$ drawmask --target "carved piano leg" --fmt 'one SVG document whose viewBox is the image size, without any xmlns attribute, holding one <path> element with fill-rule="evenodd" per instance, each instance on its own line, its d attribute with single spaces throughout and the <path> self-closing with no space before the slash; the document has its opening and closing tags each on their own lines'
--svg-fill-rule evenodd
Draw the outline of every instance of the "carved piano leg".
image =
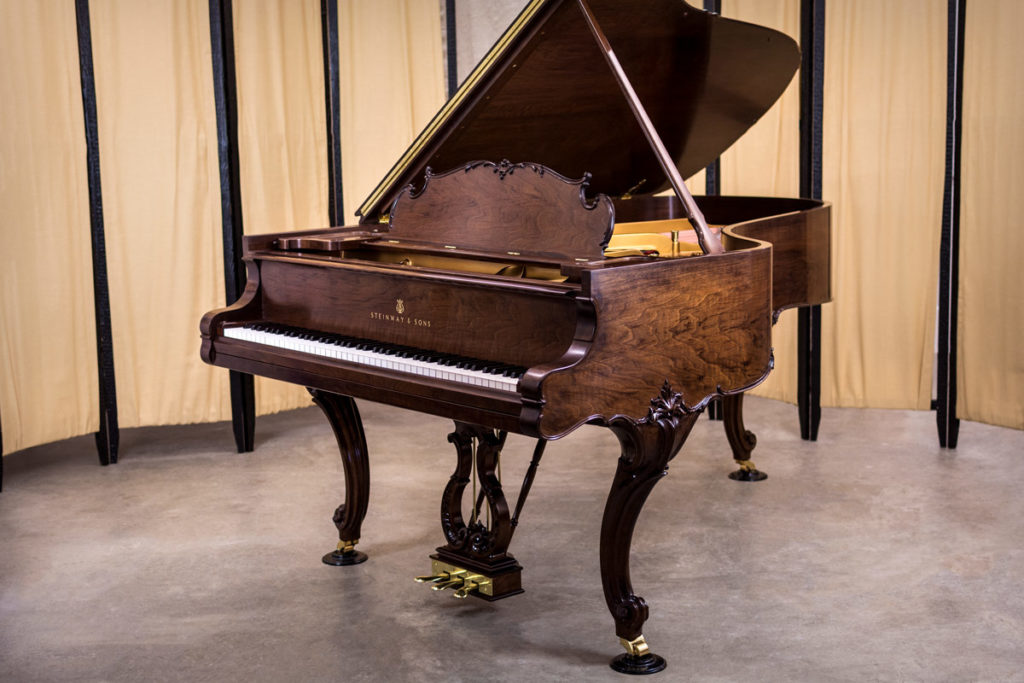
<svg viewBox="0 0 1024 683">
<path fill-rule="evenodd" d="M 335 434 L 342 459 L 346 485 L 345 503 L 338 507 L 332 518 L 339 532 L 339 541 L 337 549 L 323 557 L 323 562 L 330 565 L 341 566 L 357 564 L 366 561 L 368 555 L 354 549 L 360 538 L 360 527 L 367 511 L 369 495 L 369 467 L 365 438 L 359 413 L 353 398 L 315 389 L 308 389 L 315 403 L 323 410 Z"/>
<path fill-rule="evenodd" d="M 436 549 L 435 568 L 444 573 L 464 571 L 458 576 L 441 577 L 441 586 L 457 588 L 456 597 L 471 595 L 488 600 L 495 600 L 521 593 L 521 567 L 507 551 L 513 532 L 509 507 L 496 474 L 503 440 L 490 428 L 456 422 L 456 430 L 447 438 L 457 447 L 458 463 L 442 495 L 441 522 L 447 545 Z M 488 508 L 480 515 L 480 498 L 472 499 L 468 523 L 464 518 L 462 510 L 464 492 L 472 480 L 474 460 L 483 500 Z M 488 524 L 481 518 L 486 515 Z"/>
<path fill-rule="evenodd" d="M 666 382 L 661 398 L 654 401 L 647 417 L 638 421 L 627 418 L 616 418 L 608 425 L 620 441 L 622 452 L 605 508 L 601 529 L 600 560 L 603 586 L 607 604 L 616 623 L 616 633 L 627 652 L 611 660 L 610 667 L 617 671 L 629 674 L 648 674 L 660 671 L 666 667 L 665 659 L 649 651 L 641 629 L 648 616 L 648 608 L 643 598 L 634 594 L 629 573 L 629 558 L 632 535 L 638 515 L 655 484 L 666 474 L 669 461 L 678 453 L 699 415 L 699 411 L 690 412 L 682 403 L 679 394 L 673 394 Z"/>
<path fill-rule="evenodd" d="M 725 431 L 735 459 L 740 469 L 729 474 L 732 480 L 753 482 L 765 480 L 768 474 L 758 470 L 750 459 L 750 455 L 756 444 L 756 436 L 745 428 L 743 420 L 743 393 L 722 397 Z"/>
</svg>

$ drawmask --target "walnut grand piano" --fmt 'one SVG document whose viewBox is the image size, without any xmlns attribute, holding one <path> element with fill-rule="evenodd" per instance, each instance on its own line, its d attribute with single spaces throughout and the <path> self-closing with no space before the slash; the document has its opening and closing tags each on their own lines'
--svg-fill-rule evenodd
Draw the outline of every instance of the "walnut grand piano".
<svg viewBox="0 0 1024 683">
<path fill-rule="evenodd" d="M 631 587 L 628 552 L 637 515 L 709 399 L 723 396 L 734 457 L 746 463 L 749 447 L 740 413 L 742 392 L 764 380 L 772 366 L 771 325 L 781 309 L 829 300 L 829 206 L 813 200 L 711 197 L 694 200 L 682 180 L 711 161 L 757 120 L 780 95 L 799 64 L 799 50 L 790 38 L 768 29 L 707 14 L 679 0 L 533 0 L 363 204 L 357 226 L 247 237 L 244 246 L 248 283 L 238 302 L 203 316 L 202 359 L 215 365 L 305 385 L 326 414 L 337 436 L 346 478 L 345 501 L 333 515 L 341 541 L 324 562 L 347 566 L 367 559 L 356 548 L 369 494 L 369 462 L 355 397 L 454 419 L 457 465 L 442 495 L 441 524 L 446 543 L 433 554 L 432 573 L 419 579 L 460 596 L 495 600 L 521 593 L 520 566 L 507 549 L 546 443 L 588 423 L 608 426 L 617 436 L 623 451 L 604 510 L 599 553 L 604 592 L 624 652 L 611 661 L 623 673 L 653 673 L 666 661 L 650 651 L 641 630 L 649 609 Z M 539 439 L 515 506 L 509 506 L 496 473 L 505 434 L 512 432 Z M 475 471 L 482 492 L 463 515 L 463 495 Z"/>
</svg>

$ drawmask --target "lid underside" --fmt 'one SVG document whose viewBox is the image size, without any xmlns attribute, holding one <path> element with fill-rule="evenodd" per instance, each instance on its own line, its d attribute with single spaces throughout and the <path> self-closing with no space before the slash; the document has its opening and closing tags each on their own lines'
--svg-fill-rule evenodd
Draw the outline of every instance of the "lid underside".
<svg viewBox="0 0 1024 683">
<path fill-rule="evenodd" d="M 377 221 L 404 186 L 421 183 L 427 167 L 439 172 L 479 159 L 540 163 L 574 179 L 592 173 L 590 191 L 614 196 L 656 193 L 669 184 L 585 20 L 577 0 L 533 0 L 359 209 L 363 221 Z M 768 110 L 789 83 L 801 60 L 795 41 L 774 30 L 712 15 L 678 0 L 589 0 L 589 4 L 681 175 L 688 177 L 715 159 Z"/>
</svg>

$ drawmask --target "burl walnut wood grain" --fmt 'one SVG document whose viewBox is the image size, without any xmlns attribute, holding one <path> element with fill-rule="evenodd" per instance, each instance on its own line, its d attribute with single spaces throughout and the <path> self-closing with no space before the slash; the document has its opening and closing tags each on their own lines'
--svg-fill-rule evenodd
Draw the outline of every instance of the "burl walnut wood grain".
<svg viewBox="0 0 1024 683">
<path fill-rule="evenodd" d="M 546 366 L 531 369 L 520 383 L 524 399 L 539 400 L 539 419 L 525 407 L 524 422 L 539 421 L 539 433 L 548 438 L 563 435 L 583 422 L 597 418 L 604 422 L 618 415 L 641 417 L 667 380 L 689 408 L 699 406 L 714 394 L 737 392 L 761 382 L 771 368 L 771 313 L 770 284 L 771 252 L 769 246 L 746 240 L 747 249 L 709 256 L 646 263 L 583 271 L 581 296 L 592 301 L 594 323 L 591 327 L 583 317 L 574 346 L 562 361 L 562 367 Z M 593 337 L 585 357 L 578 359 L 589 333 Z"/>
<path fill-rule="evenodd" d="M 696 201 L 710 223 L 729 225 L 724 231 L 723 240 L 727 245 L 732 234 L 772 243 L 773 252 L 772 285 L 772 307 L 776 314 L 787 308 L 826 303 L 831 300 L 830 277 L 830 203 L 807 199 L 756 197 L 697 196 Z M 627 200 L 615 199 L 616 221 L 621 222 L 663 220 L 683 217 L 685 213 L 681 204 L 675 197 L 639 197 Z"/>
<path fill-rule="evenodd" d="M 389 237 L 422 241 L 500 253 L 506 252 L 539 254 L 567 260 L 600 258 L 612 232 L 613 214 L 611 200 L 601 194 L 590 201 L 585 196 L 589 178 L 570 180 L 539 164 L 478 161 L 435 175 L 428 168 L 422 189 L 405 188 L 391 207 Z"/>
</svg>

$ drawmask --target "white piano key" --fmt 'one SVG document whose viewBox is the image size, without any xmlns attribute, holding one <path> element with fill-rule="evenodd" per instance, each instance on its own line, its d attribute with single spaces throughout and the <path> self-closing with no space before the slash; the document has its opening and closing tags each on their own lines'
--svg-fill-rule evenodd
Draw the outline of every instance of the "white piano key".
<svg viewBox="0 0 1024 683">
<path fill-rule="evenodd" d="M 256 330 L 244 327 L 227 327 L 222 331 L 225 337 L 268 346 L 293 350 L 312 355 L 448 381 L 513 392 L 517 390 L 519 378 L 515 378 L 418 360 L 396 357 L 390 354 L 352 348 L 339 344 L 331 344 L 317 341 L 300 339 L 287 335 L 265 330 Z"/>
</svg>

